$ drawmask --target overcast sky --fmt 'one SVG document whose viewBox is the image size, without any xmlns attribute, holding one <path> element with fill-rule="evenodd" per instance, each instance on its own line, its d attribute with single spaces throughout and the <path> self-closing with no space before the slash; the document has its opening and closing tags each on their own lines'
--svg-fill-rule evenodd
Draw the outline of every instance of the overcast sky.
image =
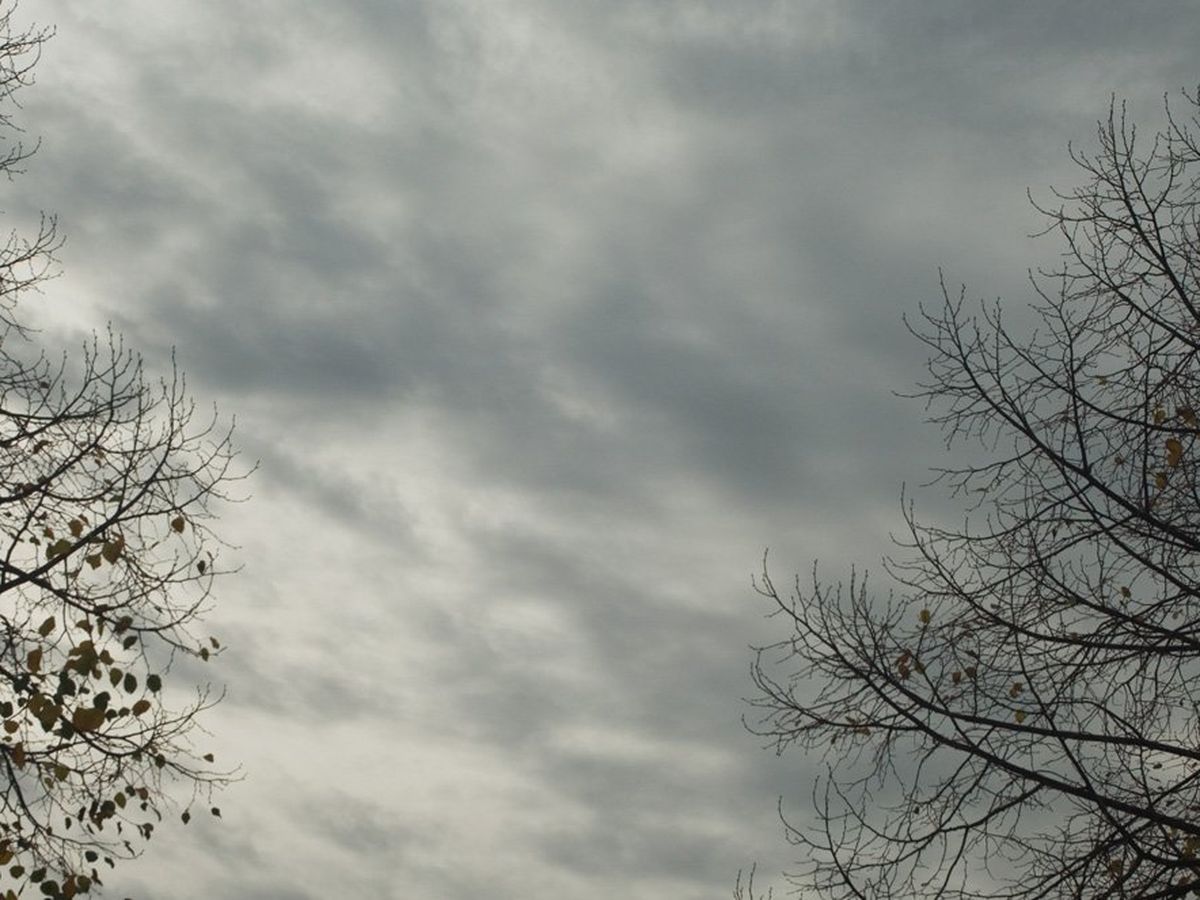
<svg viewBox="0 0 1200 900">
<path fill-rule="evenodd" d="M 774 635 L 749 584 L 767 546 L 778 582 L 819 560 L 832 576 L 855 561 L 874 567 L 899 519 L 900 484 L 922 482 L 941 449 L 918 404 L 892 395 L 919 377 L 925 357 L 900 320 L 937 296 L 938 266 L 973 295 L 1026 303 L 1025 269 L 1053 260 L 1057 246 L 1025 237 L 1040 225 L 1024 194 L 1075 183 L 1065 144 L 1087 145 L 1114 91 L 1148 127 L 1158 124 L 1162 94 L 1199 81 L 1200 18 L 1195 2 L 763 0 L 25 0 L 23 19 L 57 27 L 19 120 L 43 147 L 2 203 L 13 225 L 44 209 L 60 216 L 63 274 L 30 309 L 49 341 L 69 344 L 110 320 L 158 367 L 175 347 L 194 394 L 236 417 L 246 457 L 261 460 L 249 503 L 226 509 L 223 526 L 246 569 L 223 583 L 211 627 L 231 648 L 216 669 L 230 696 L 206 721 L 221 759 L 243 762 L 247 778 L 220 798 L 225 819 L 159 829 L 146 857 L 111 878 L 112 892 L 166 900 L 368 898 L 675 900 L 728 896 L 737 869 L 759 859 L 761 877 L 779 873 L 790 859 L 776 816 L 776 797 L 802 823 L 815 762 L 771 756 L 742 727 L 751 645 Z"/>
</svg>

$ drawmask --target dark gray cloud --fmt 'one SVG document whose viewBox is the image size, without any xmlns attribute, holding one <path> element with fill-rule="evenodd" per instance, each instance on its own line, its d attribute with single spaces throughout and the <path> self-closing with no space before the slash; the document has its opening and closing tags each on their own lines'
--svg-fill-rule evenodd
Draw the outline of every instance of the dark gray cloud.
<svg viewBox="0 0 1200 900">
<path fill-rule="evenodd" d="M 760 3 L 536 0 L 421 2 L 138 4 L 101 14 L 82 0 L 49 0 L 35 12 L 60 26 L 24 115 L 44 147 L 5 205 L 15 225 L 49 208 L 62 216 L 65 272 L 37 307 L 48 336 L 70 340 L 110 319 L 159 366 L 174 345 L 197 393 L 237 415 L 248 456 L 262 460 L 255 500 L 225 516 L 245 572 L 228 581 L 210 623 L 230 648 L 216 669 L 231 693 L 211 721 L 219 758 L 244 761 L 248 778 L 223 800 L 224 826 L 167 834 L 116 888 L 182 900 L 205 896 L 688 897 L 722 895 L 756 854 L 769 872 L 787 860 L 773 802 L 786 790 L 801 821 L 811 763 L 774 761 L 739 726 L 751 644 L 771 636 L 748 584 L 768 544 L 778 578 L 818 556 L 834 578 L 854 559 L 873 566 L 897 525 L 899 483 L 922 481 L 941 450 L 917 403 L 894 397 L 920 377 L 923 352 L 900 322 L 938 294 L 938 265 L 975 295 L 1024 302 L 1026 270 L 1057 252 L 1024 236 L 1038 227 L 1023 190 L 1073 182 L 1064 144 L 1086 141 L 1114 90 L 1153 121 L 1164 92 L 1195 80 L 1196 17 L 1187 2 L 897 5 L 799 0 Z M 925 494 L 934 514 L 951 507 Z"/>
</svg>

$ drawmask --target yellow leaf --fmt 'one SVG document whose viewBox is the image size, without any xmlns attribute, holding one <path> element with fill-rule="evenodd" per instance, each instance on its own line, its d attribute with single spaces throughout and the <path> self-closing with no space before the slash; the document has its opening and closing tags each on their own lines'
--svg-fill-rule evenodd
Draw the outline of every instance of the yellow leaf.
<svg viewBox="0 0 1200 900">
<path fill-rule="evenodd" d="M 95 708 L 77 707 L 73 712 L 71 722 L 76 731 L 83 733 L 94 731 L 105 723 L 105 710 Z"/>
<path fill-rule="evenodd" d="M 1023 723 L 1026 717 L 1026 713 L 1023 711 L 1017 711 L 1014 716 L 1014 718 L 1017 724 Z"/>
<path fill-rule="evenodd" d="M 47 546 L 46 550 L 46 554 L 49 559 L 65 556 L 71 551 L 74 545 L 69 539 L 62 538 Z"/>
<path fill-rule="evenodd" d="M 918 615 L 919 621 L 923 624 L 928 624 L 931 620 L 931 614 L 930 610 L 926 609 L 922 609 Z"/>
<path fill-rule="evenodd" d="M 121 555 L 124 548 L 124 542 L 123 538 L 118 538 L 114 541 L 107 541 L 103 544 L 102 551 L 103 558 L 111 564 L 116 562 Z"/>
<path fill-rule="evenodd" d="M 1182 456 L 1182 444 L 1177 438 L 1169 438 L 1166 442 L 1167 457 L 1166 459 L 1168 466 L 1173 467 L 1178 465 Z"/>
</svg>

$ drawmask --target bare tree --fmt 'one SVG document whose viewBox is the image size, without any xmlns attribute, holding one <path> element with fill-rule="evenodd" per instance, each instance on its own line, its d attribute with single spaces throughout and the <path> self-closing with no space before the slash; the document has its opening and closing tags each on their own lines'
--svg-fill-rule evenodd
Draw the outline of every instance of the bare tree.
<svg viewBox="0 0 1200 900">
<path fill-rule="evenodd" d="M 31 239 L 14 234 L 0 250 L 0 897 L 14 898 L 28 885 L 43 896 L 68 898 L 91 891 L 115 859 L 138 854 L 165 810 L 202 802 L 232 774 L 192 742 L 197 714 L 220 698 L 204 687 L 172 691 L 164 683 L 179 660 L 206 662 L 221 649 L 217 640 L 195 632 L 219 568 L 218 543 L 210 531 L 211 504 L 237 476 L 229 435 L 211 416 L 197 414 L 179 375 L 149 381 L 139 360 L 112 333 L 85 346 L 79 356 L 55 361 L 38 351 L 19 316 L 19 301 L 48 275 L 58 243 L 53 220 L 46 220 Z M 13 104 L 13 93 L 28 82 L 48 32 L 16 27 L 11 3 L 0 3 L 0 104 Z M 12 176 L 32 153 L 7 115 L 0 115 L 0 129 L 11 138 L 0 155 L 0 171 Z"/>
<path fill-rule="evenodd" d="M 968 507 L 961 524 L 951 527 L 919 521 L 905 500 L 907 535 L 887 569 L 899 586 L 881 597 L 859 576 L 839 585 L 813 584 L 782 595 L 765 572 L 757 586 L 787 623 L 787 637 L 759 651 L 754 671 L 761 717 L 754 726 L 782 751 L 794 745 L 826 759 L 825 773 L 813 788 L 817 823 L 788 825 L 789 838 L 803 851 L 797 882 L 832 897 L 1182 897 L 1200 888 L 1200 343 L 1200 94 L 1183 94 L 1187 117 L 1168 111 L 1161 131 L 1144 141 L 1118 105 L 1099 126 L 1096 150 L 1071 153 L 1084 185 L 1037 206 L 1064 247 L 1061 266 L 1032 276 L 1036 329 L 1022 333 L 1007 325 L 998 302 L 971 313 L 960 291 L 909 328 L 930 349 L 929 380 L 917 390 L 950 445 L 976 442 L 982 455 L 973 466 L 937 470 L 937 479 Z"/>
</svg>

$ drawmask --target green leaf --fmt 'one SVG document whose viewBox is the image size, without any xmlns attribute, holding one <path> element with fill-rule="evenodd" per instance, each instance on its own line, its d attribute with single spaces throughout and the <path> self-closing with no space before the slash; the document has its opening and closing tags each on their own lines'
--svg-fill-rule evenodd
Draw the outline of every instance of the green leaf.
<svg viewBox="0 0 1200 900">
<path fill-rule="evenodd" d="M 56 627 L 56 620 L 55 616 L 51 615 L 38 627 L 38 634 L 43 637 L 47 637 Z"/>
<path fill-rule="evenodd" d="M 146 687 L 152 692 L 157 692 L 161 690 L 162 684 L 161 677 L 156 674 L 149 674 L 146 680 Z"/>
</svg>

